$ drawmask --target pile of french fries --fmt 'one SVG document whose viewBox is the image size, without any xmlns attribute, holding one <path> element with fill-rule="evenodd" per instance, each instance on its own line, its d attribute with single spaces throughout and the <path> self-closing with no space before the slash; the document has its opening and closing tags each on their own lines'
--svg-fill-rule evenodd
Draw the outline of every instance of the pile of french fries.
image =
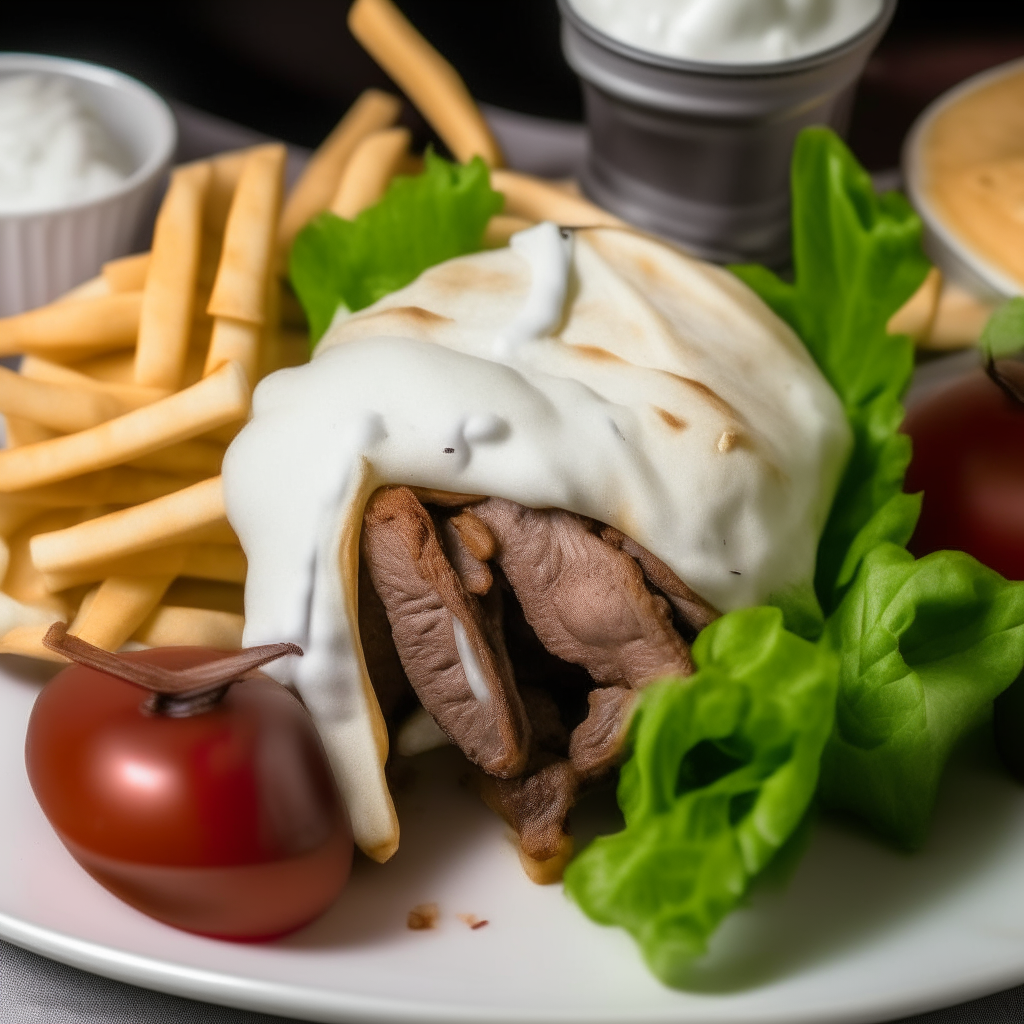
<svg viewBox="0 0 1024 1024">
<path fill-rule="evenodd" d="M 0 321 L 0 356 L 23 356 L 18 372 L 0 366 L 0 410 L 6 422 L 6 445 L 0 455 L 0 652 L 60 660 L 40 643 L 50 623 L 61 618 L 71 633 L 99 647 L 199 645 L 230 649 L 241 645 L 246 560 L 225 515 L 219 468 L 227 445 L 248 417 L 252 388 L 267 372 L 306 361 L 309 343 L 304 318 L 284 279 L 287 253 L 299 229 L 323 209 L 350 219 L 381 198 L 395 174 L 416 172 L 422 161 L 410 151 L 411 133 L 397 125 L 403 103 L 391 94 L 369 89 L 355 102 L 310 161 L 286 201 L 283 195 L 285 147 L 272 143 L 176 168 L 156 220 L 152 251 L 109 262 L 100 275 L 50 305 Z M 504 169 L 502 151 L 457 72 L 415 31 L 390 0 L 356 0 L 348 20 L 353 33 L 430 122 L 455 158 L 465 162 L 478 155 L 490 166 L 492 185 L 505 196 L 505 210 L 488 224 L 485 245 L 504 246 L 512 234 L 544 219 L 568 226 L 622 225 L 622 221 L 583 198 L 571 183 L 555 183 Z M 933 275 L 892 326 L 947 346 L 978 330 L 987 311 L 966 304 Z M 943 328 L 943 301 L 960 317 L 953 329 Z"/>
<path fill-rule="evenodd" d="M 246 559 L 226 518 L 219 470 L 226 447 L 248 417 L 252 388 L 263 375 L 309 357 L 305 320 L 284 279 L 288 250 L 302 226 L 324 209 L 350 219 L 381 198 L 395 174 L 415 172 L 422 162 L 410 151 L 411 135 L 397 123 L 403 103 L 386 92 L 367 90 L 313 156 L 287 200 L 283 194 L 286 147 L 271 143 L 176 168 L 157 216 L 151 251 L 108 262 L 100 275 L 47 306 L 0 321 L 0 357 L 22 355 L 19 371 L 0 367 L 0 410 L 6 423 L 6 445 L 0 456 L 0 652 L 60 661 L 40 641 L 53 620 L 65 620 L 70 633 L 109 651 L 131 646 L 202 645 L 226 649 L 241 646 Z M 502 169 L 503 154 L 460 77 L 387 0 L 357 0 L 350 11 L 351 30 L 431 123 L 457 160 L 481 156 L 492 169 L 493 186 L 506 195 L 505 211 L 488 225 L 486 244 L 503 245 L 514 232 L 545 219 L 569 225 L 622 223 L 568 187 Z"/>
</svg>

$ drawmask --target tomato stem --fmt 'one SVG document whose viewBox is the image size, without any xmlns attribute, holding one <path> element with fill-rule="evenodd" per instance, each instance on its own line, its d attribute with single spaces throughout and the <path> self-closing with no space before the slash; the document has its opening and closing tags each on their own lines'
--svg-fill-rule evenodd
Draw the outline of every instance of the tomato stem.
<svg viewBox="0 0 1024 1024">
<path fill-rule="evenodd" d="M 65 622 L 55 622 L 48 630 L 42 641 L 47 648 L 77 663 L 124 680 L 149 690 L 155 696 L 145 705 L 151 713 L 185 717 L 207 710 L 220 701 L 232 683 L 240 681 L 265 664 L 289 654 L 301 656 L 303 652 L 297 645 L 289 643 L 270 644 L 247 649 L 185 669 L 172 670 L 123 657 L 117 653 L 106 651 L 68 633 Z"/>
</svg>

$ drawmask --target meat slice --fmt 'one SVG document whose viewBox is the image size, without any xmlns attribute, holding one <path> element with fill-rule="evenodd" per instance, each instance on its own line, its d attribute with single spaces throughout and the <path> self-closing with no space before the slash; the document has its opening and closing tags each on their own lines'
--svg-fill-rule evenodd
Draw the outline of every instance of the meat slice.
<svg viewBox="0 0 1024 1024">
<path fill-rule="evenodd" d="M 523 852 L 534 861 L 547 861 L 564 852 L 566 845 L 565 821 L 576 797 L 579 782 L 576 772 L 568 760 L 548 755 L 538 757 L 529 774 L 516 779 L 496 779 L 483 774 L 476 774 L 476 787 L 489 807 L 503 818 L 516 831 Z"/>
<path fill-rule="evenodd" d="M 358 585 L 358 612 L 360 640 L 368 673 L 382 713 L 389 726 L 397 719 L 401 719 L 417 706 L 416 696 L 407 678 L 393 640 L 390 623 L 384 606 L 373 586 L 365 558 L 360 558 Z"/>
<path fill-rule="evenodd" d="M 462 516 L 441 519 L 439 530 L 445 551 L 466 591 L 479 596 L 487 594 L 493 585 L 493 575 L 485 557 L 481 558 L 466 541 L 457 525 Z"/>
<path fill-rule="evenodd" d="M 378 490 L 366 506 L 360 545 L 375 589 L 384 604 L 402 666 L 422 704 L 469 759 L 490 774 L 507 779 L 522 774 L 529 755 L 530 731 L 525 709 L 514 682 L 511 664 L 502 638 L 500 596 L 496 587 L 484 603 L 465 589 L 442 548 L 431 517 L 408 487 L 389 487 Z"/>
<path fill-rule="evenodd" d="M 687 645 L 673 627 L 671 609 L 665 598 L 650 592 L 639 564 L 621 549 L 602 540 L 589 520 L 561 509 L 531 509 L 506 499 L 489 498 L 466 513 L 482 520 L 498 543 L 496 558 L 522 606 L 526 618 L 548 651 L 567 661 L 583 666 L 598 685 L 639 687 L 665 674 L 689 675 L 694 670 Z"/>
<path fill-rule="evenodd" d="M 571 732 L 568 751 L 570 760 L 582 782 L 595 781 L 619 763 L 629 722 L 637 697 L 636 691 L 620 687 L 596 688 L 588 695 L 589 713 L 584 721 Z"/>
<path fill-rule="evenodd" d="M 555 754 L 563 757 L 568 755 L 569 749 L 570 734 L 562 719 L 559 707 L 550 693 L 544 688 L 520 684 L 520 691 L 530 724 L 534 751 Z"/>
<path fill-rule="evenodd" d="M 637 561 L 648 581 L 665 595 L 679 617 L 695 634 L 720 616 L 719 612 L 691 589 L 661 560 L 617 529 L 605 525 L 601 531 L 601 538 L 613 546 L 619 548 Z"/>
</svg>

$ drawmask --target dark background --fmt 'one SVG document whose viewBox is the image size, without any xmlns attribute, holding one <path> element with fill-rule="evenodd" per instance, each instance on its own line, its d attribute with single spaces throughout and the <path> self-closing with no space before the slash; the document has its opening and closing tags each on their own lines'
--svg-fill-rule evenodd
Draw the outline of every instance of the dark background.
<svg viewBox="0 0 1024 1024">
<path fill-rule="evenodd" d="M 363 87 L 388 81 L 352 39 L 344 24 L 348 0 L 178 0 L 174 3 L 31 2 L 5 5 L 0 22 L 0 49 L 50 53 L 97 61 L 132 74 L 169 96 L 294 143 L 315 146 Z M 1017 0 L 900 0 L 894 22 L 867 70 L 857 99 L 851 136 L 855 151 L 874 170 L 896 165 L 905 129 L 930 99 L 974 72 L 1024 54 L 1024 2 Z M 578 88 L 559 51 L 556 0 L 397 0 L 408 16 L 457 67 L 479 100 L 541 116 L 573 121 L 581 116 Z M 425 127 L 412 121 L 423 137 Z"/>
</svg>

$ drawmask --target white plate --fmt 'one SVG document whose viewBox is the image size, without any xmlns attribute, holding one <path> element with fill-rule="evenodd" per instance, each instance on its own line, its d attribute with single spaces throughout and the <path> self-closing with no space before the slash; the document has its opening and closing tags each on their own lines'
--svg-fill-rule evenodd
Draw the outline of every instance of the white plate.
<svg viewBox="0 0 1024 1024">
<path fill-rule="evenodd" d="M 824 1023 L 881 1021 L 954 1003 L 1024 981 L 1024 791 L 1002 776 L 983 746 L 963 756 L 948 779 L 928 849 L 915 857 L 900 856 L 856 835 L 822 823 L 787 889 L 761 891 L 722 928 L 690 994 L 670 991 L 651 978 L 625 933 L 592 925 L 557 887 L 536 887 L 524 879 L 501 824 L 458 784 L 459 763 L 450 750 L 427 755 L 419 780 L 398 801 L 404 841 L 392 863 L 382 867 L 362 860 L 340 902 L 319 922 L 289 939 L 268 946 L 242 946 L 198 938 L 158 924 L 114 899 L 79 868 L 52 833 L 30 791 L 23 766 L 22 745 L 26 719 L 39 686 L 28 662 L 8 659 L 0 668 L 0 936 L 49 957 L 127 982 L 232 1006 L 323 1021 L 640 1024 L 644 1022 Z M 409 908 L 426 901 L 439 903 L 443 915 L 436 931 L 411 932 L 404 925 Z M 578 832 L 589 833 L 603 816 L 611 824 L 608 799 L 597 798 L 579 815 Z M 455 917 L 462 912 L 488 919 L 489 925 L 473 931 Z"/>
</svg>

